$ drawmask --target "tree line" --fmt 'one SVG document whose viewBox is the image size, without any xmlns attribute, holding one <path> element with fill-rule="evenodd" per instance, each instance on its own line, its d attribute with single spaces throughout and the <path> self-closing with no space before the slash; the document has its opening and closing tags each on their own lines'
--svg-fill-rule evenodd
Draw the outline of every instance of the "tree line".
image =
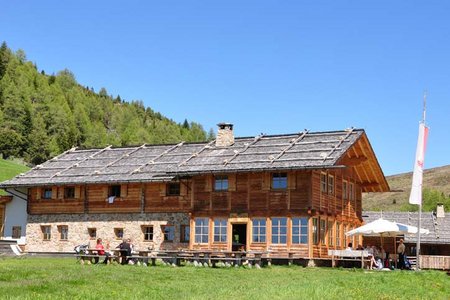
<svg viewBox="0 0 450 300">
<path fill-rule="evenodd" d="M 55 74 L 46 74 L 43 70 L 39 72 L 35 64 L 27 60 L 24 50 L 12 51 L 4 41 L 0 48 L 0 154 L 3 158 L 18 157 L 33 165 L 41 163 L 75 146 L 89 148 L 95 147 L 137 145 L 145 143 L 154 144 L 178 142 L 182 140 L 188 142 L 203 141 L 215 138 L 212 129 L 207 134 L 199 123 L 185 121 L 179 124 L 144 105 L 141 100 L 126 102 L 119 96 L 113 97 L 103 88 L 96 92 L 91 88 L 80 85 L 72 72 L 66 69 Z"/>
</svg>

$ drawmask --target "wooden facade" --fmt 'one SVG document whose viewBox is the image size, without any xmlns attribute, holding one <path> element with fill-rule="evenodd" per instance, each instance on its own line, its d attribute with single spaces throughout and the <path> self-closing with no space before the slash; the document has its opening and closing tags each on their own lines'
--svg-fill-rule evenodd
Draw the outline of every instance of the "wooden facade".
<svg viewBox="0 0 450 300">
<path fill-rule="evenodd" d="M 351 129 L 340 131 L 310 133 L 306 130 L 298 134 L 233 138 L 230 124 L 225 124 L 217 142 L 168 145 L 144 145 L 137 147 L 71 150 L 0 186 L 7 187 L 27 186 L 28 190 L 27 213 L 33 217 L 33 225 L 42 222 L 44 228 L 66 225 L 50 216 L 65 215 L 110 215 L 119 220 L 118 213 L 142 221 L 142 218 L 170 218 L 170 214 L 177 215 L 180 221 L 189 223 L 174 224 L 176 218 L 167 221 L 153 233 L 166 237 L 176 236 L 181 239 L 170 244 L 170 248 L 187 247 L 191 249 L 260 250 L 283 252 L 295 252 L 298 257 L 327 257 L 328 249 L 344 249 L 349 242 L 359 244 L 358 239 L 345 237 L 344 233 L 362 224 L 361 207 L 362 192 L 388 191 L 389 187 L 363 130 Z M 83 228 L 83 233 L 77 232 L 75 236 L 87 236 L 87 228 Z M 35 245 L 38 233 L 33 233 Z M 83 224 L 75 226 L 79 232 Z M 164 243 L 159 243 L 156 247 L 164 247 Z M 190 231 L 182 232 L 187 226 Z M 169 227 L 168 232 L 162 232 Z"/>
</svg>

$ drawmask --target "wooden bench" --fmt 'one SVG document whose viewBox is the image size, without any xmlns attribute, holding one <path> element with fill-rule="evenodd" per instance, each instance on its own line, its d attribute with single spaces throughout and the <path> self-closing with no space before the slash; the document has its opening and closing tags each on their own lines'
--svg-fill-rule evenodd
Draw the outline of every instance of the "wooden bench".
<svg viewBox="0 0 450 300">
<path fill-rule="evenodd" d="M 336 261 L 356 261 L 360 260 L 361 262 L 361 268 L 364 268 L 364 263 L 367 262 L 371 262 L 368 258 L 370 253 L 366 250 L 328 250 L 328 255 L 331 256 L 332 260 L 332 267 L 335 267 Z"/>
<path fill-rule="evenodd" d="M 100 262 L 102 258 L 103 260 L 107 257 L 106 255 L 88 254 L 76 254 L 75 257 L 79 260 L 81 264 L 93 264 L 95 260 L 99 260 L 97 261 Z M 118 257 L 114 255 L 109 255 L 111 256 L 108 256 L 107 264 L 111 264 L 113 261 L 117 261 Z"/>
</svg>

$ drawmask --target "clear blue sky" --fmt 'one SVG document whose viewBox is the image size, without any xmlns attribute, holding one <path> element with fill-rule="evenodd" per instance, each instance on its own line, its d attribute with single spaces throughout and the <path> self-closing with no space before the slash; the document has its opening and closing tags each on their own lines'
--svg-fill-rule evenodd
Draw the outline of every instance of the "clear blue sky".
<svg viewBox="0 0 450 300">
<path fill-rule="evenodd" d="M 450 1 L 165 1 L 56 1 L 25 1 L 2 1 L 0 12 L 0 40 L 5 40 L 12 49 L 24 49 L 28 58 L 48 73 L 55 73 L 65 68 L 71 70 L 81 84 L 99 89 L 104 86 L 109 93 L 127 100 L 143 100 L 145 104 L 178 122 L 186 119 L 201 123 L 207 131 L 221 121 L 233 122 L 237 136 L 299 132 L 305 128 L 315 131 L 343 129 L 352 126 L 365 129 L 386 175 L 412 171 L 419 123 L 421 118 L 423 90 L 428 89 L 428 123 L 431 128 L 425 164 L 427 168 L 450 164 Z"/>
</svg>

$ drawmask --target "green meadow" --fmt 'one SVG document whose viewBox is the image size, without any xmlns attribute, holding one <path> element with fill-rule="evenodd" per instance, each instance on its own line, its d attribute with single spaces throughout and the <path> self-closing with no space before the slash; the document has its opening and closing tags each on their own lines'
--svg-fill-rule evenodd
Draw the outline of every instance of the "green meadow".
<svg viewBox="0 0 450 300">
<path fill-rule="evenodd" d="M 19 174 L 27 171 L 31 168 L 28 167 L 12 161 L 0 159 L 0 182 L 10 179 Z M 2 190 L 0 188 L 0 195 L 2 195 L 7 194 Z"/>
<path fill-rule="evenodd" d="M 79 265 L 74 258 L 47 258 L 24 257 L 0 259 L 0 299 L 7 299 L 448 299 L 450 292 L 450 277 L 443 271 L 402 271 L 380 272 L 357 269 L 305 268 L 297 266 L 273 266 L 260 269 L 232 268 L 201 268 L 190 266 L 174 267 L 159 265 L 152 267 L 112 265 Z"/>
</svg>

